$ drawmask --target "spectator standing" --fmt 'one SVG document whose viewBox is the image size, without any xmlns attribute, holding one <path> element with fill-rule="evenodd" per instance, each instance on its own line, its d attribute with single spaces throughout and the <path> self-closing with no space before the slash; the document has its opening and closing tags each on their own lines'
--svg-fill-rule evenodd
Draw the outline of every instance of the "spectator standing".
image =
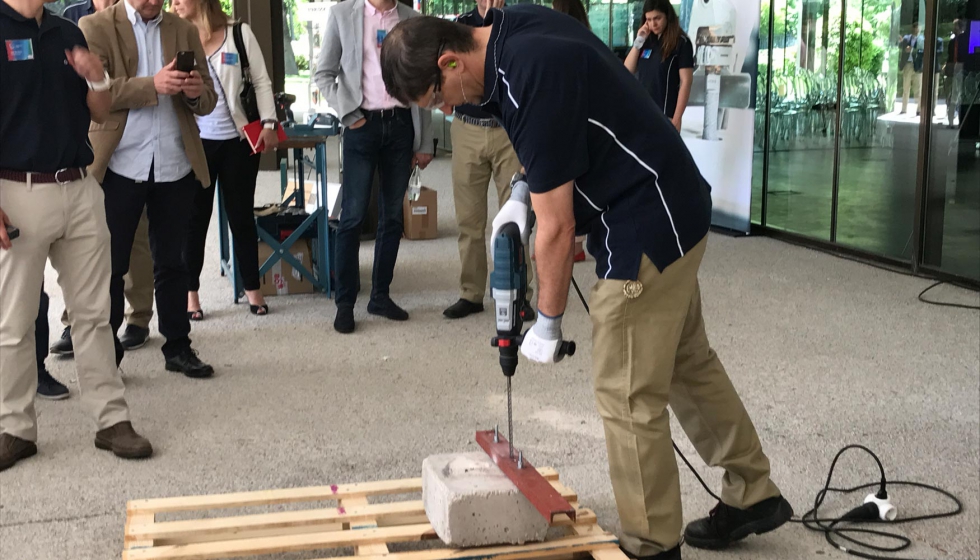
<svg viewBox="0 0 980 560">
<path fill-rule="evenodd" d="M 343 126 L 343 151 L 342 212 L 336 241 L 337 309 L 334 328 L 339 333 L 352 333 L 355 329 L 353 310 L 359 285 L 359 251 L 361 227 L 369 204 L 373 179 L 376 169 L 380 176 L 380 212 L 375 248 L 371 295 L 367 308 L 368 313 L 399 321 L 406 321 L 410 315 L 391 299 L 389 292 L 403 230 L 403 202 L 412 170 L 417 165 L 424 169 L 432 159 L 433 148 L 430 111 L 402 104 L 388 94 L 382 77 L 379 57 L 382 43 L 387 33 L 401 21 L 420 16 L 413 9 L 395 0 L 351 0 L 332 7 L 314 76 L 318 89 L 339 116 Z"/>
<path fill-rule="evenodd" d="M 124 458 L 145 458 L 152 454 L 151 444 L 132 429 L 124 386 L 113 358 L 113 344 L 109 321 L 110 238 L 101 188 L 85 168 L 94 160 L 86 135 L 90 120 L 105 122 L 111 104 L 110 81 L 97 56 L 91 53 L 77 25 L 44 10 L 44 0 L 0 0 L 0 40 L 6 47 L 0 58 L 0 183 L 0 432 L 0 472 L 37 453 L 37 432 L 35 402 L 38 364 L 34 337 L 45 266 L 49 258 L 57 272 L 67 304 L 72 308 L 79 354 L 76 364 L 83 404 L 98 426 L 94 445 Z M 5 226 L 17 226 L 21 235 L 11 241 Z"/>
<path fill-rule="evenodd" d="M 521 165 L 506 132 L 492 115 L 469 103 L 454 108 L 451 130 L 452 146 L 452 175 L 456 218 L 459 230 L 458 243 L 461 264 L 459 300 L 444 311 L 444 317 L 458 319 L 484 310 L 483 300 L 486 292 L 488 272 L 486 230 L 487 226 L 487 191 L 492 176 L 497 192 L 498 208 L 510 198 L 512 177 L 520 171 Z M 503 0 L 477 0 L 477 7 L 458 17 L 457 22 L 473 27 L 482 27 L 489 7 L 503 7 Z M 532 320 L 534 311 L 530 304 L 524 304 L 525 321 Z M 528 300 L 532 297 L 531 283 L 533 266 L 528 266 Z"/>
<path fill-rule="evenodd" d="M 192 320 L 202 320 L 204 316 L 199 299 L 200 275 L 204 265 L 206 237 L 212 214 L 216 187 L 220 185 L 233 237 L 238 267 L 252 314 L 265 315 L 269 310 L 260 289 L 257 234 L 253 211 L 257 175 L 261 156 L 253 153 L 243 131 L 249 121 L 241 105 L 240 94 L 243 85 L 241 59 L 247 57 L 249 68 L 261 119 L 264 125 L 260 140 L 265 152 L 277 150 L 278 143 L 276 111 L 271 83 L 257 39 L 247 24 L 233 22 L 222 10 L 219 0 L 173 0 L 172 9 L 180 17 L 195 24 L 207 57 L 208 70 L 215 79 L 216 107 L 210 114 L 196 117 L 207 159 L 211 185 L 197 191 L 183 255 L 189 276 L 187 312 Z M 240 53 L 234 27 L 240 25 L 240 36 L 246 53 Z"/>
<path fill-rule="evenodd" d="M 153 315 L 153 264 L 149 244 L 147 219 L 145 211 L 136 230 L 130 261 L 130 270 L 124 278 L 125 286 L 124 290 L 125 298 L 128 304 L 126 312 L 126 327 L 119 341 L 125 350 L 135 350 L 145 345 L 149 332 L 149 323 Z M 68 6 L 61 15 L 77 24 L 81 18 L 106 9 L 120 0 L 86 0 Z M 60 338 L 50 348 L 51 353 L 70 358 L 73 354 L 69 316 L 67 306 L 61 319 L 64 329 Z"/>
<path fill-rule="evenodd" d="M 104 124 L 92 126 L 89 137 L 96 153 L 91 173 L 103 183 L 108 226 L 112 235 L 111 320 L 114 334 L 120 328 L 123 317 L 124 274 L 128 273 L 133 240 L 141 216 L 146 210 L 154 267 L 154 282 L 160 331 L 166 339 L 162 349 L 167 370 L 198 378 L 211 376 L 214 368 L 202 362 L 191 347 L 190 324 L 186 311 L 188 284 L 182 253 L 196 191 L 211 184 L 207 163 L 194 116 L 210 114 L 216 104 L 216 97 L 196 28 L 176 15 L 162 12 L 163 0 L 124 0 L 79 22 L 91 48 L 101 59 L 112 79 L 112 111 Z M 196 63 L 189 73 L 175 69 L 175 55 L 182 51 L 193 51 Z M 117 362 L 122 360 L 123 348 L 117 343 Z"/>
<path fill-rule="evenodd" d="M 899 68 L 903 77 L 903 86 L 902 107 L 899 115 L 907 112 L 910 95 L 914 89 L 914 98 L 917 103 L 917 115 L 921 110 L 921 82 L 923 69 L 924 39 L 919 32 L 919 25 L 916 21 L 912 26 L 912 33 L 904 36 L 900 41 Z"/>
<path fill-rule="evenodd" d="M 688 103 L 693 80 L 694 52 L 692 42 L 681 29 L 677 15 L 669 0 L 645 0 L 643 8 L 644 23 L 637 32 L 637 37 L 625 61 L 626 68 L 636 75 L 640 82 L 677 130 L 681 131 L 682 117 Z"/>
</svg>

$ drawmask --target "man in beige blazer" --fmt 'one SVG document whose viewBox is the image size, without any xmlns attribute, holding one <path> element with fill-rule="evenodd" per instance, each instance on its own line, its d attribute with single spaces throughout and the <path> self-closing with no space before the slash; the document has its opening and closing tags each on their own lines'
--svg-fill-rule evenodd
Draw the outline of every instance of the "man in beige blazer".
<svg viewBox="0 0 980 560">
<path fill-rule="evenodd" d="M 194 116 L 210 114 L 216 103 L 216 95 L 196 26 L 162 10 L 163 0 L 123 0 L 114 6 L 79 20 L 92 52 L 99 56 L 111 79 L 112 110 L 105 123 L 90 125 L 90 139 L 96 156 L 89 172 L 102 183 L 109 229 L 112 237 L 111 313 L 110 320 L 114 334 L 118 333 L 124 316 L 124 275 L 128 272 L 134 236 L 144 208 L 147 214 L 154 265 L 154 281 L 160 333 L 166 338 L 163 349 L 167 369 L 195 378 L 211 377 L 214 368 L 202 362 L 191 347 L 189 319 L 186 314 L 187 279 L 181 252 L 195 190 L 210 185 L 207 163 Z M 175 67 L 178 52 L 191 51 L 196 62 L 192 71 L 182 72 Z M 122 360 L 124 349 L 116 339 L 117 362 Z"/>
</svg>

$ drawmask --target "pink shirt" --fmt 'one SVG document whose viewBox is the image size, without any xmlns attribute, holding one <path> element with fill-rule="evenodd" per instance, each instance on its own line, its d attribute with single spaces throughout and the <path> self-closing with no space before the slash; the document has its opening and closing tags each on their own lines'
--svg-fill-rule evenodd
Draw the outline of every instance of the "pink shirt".
<svg viewBox="0 0 980 560">
<path fill-rule="evenodd" d="M 381 110 L 404 106 L 388 94 L 382 76 L 380 61 L 381 44 L 387 32 L 391 31 L 399 22 L 397 10 L 397 5 L 389 10 L 382 12 L 373 6 L 369 1 L 365 1 L 364 18 L 364 29 L 362 89 L 363 97 L 362 108 L 370 110 Z"/>
</svg>

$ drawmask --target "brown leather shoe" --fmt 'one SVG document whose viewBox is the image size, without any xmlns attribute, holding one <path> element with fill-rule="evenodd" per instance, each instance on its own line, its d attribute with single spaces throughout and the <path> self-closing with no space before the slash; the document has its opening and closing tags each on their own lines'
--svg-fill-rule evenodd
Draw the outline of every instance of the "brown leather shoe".
<svg viewBox="0 0 980 560">
<path fill-rule="evenodd" d="M 6 433 L 0 434 L 0 471 L 3 471 L 11 467 L 21 460 L 33 456 L 37 453 L 37 448 L 35 443 L 21 439 Z"/>
<path fill-rule="evenodd" d="M 116 456 L 127 459 L 138 459 L 150 457 L 152 453 L 152 447 L 149 441 L 136 433 L 130 421 L 125 421 L 97 432 L 95 440 L 95 446 L 100 449 L 112 451 Z"/>
</svg>

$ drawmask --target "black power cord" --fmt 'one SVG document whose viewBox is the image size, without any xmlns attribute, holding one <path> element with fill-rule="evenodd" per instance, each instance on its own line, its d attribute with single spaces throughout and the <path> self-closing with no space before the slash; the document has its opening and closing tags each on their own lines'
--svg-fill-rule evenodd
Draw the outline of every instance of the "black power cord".
<svg viewBox="0 0 980 560">
<path fill-rule="evenodd" d="M 883 465 L 878 457 L 866 446 L 851 444 L 840 450 L 832 462 L 825 485 L 816 495 L 813 508 L 798 519 L 794 518 L 789 522 L 801 524 L 809 530 L 823 533 L 830 545 L 850 555 L 870 560 L 921 560 L 913 558 L 877 555 L 864 550 L 893 553 L 908 549 L 913 541 L 904 535 L 877 530 L 850 526 L 859 523 L 884 524 L 905 524 L 914 522 L 952 517 L 961 513 L 963 509 L 961 501 L 953 494 L 936 486 L 907 481 L 887 481 Z M 936 492 L 950 499 L 955 505 L 955 509 L 945 512 L 907 517 L 896 519 L 897 512 L 888 501 L 887 486 L 902 486 L 920 488 Z M 837 464 L 843 454 L 852 449 L 858 449 L 867 452 L 876 462 L 880 475 L 879 481 L 848 488 L 830 487 Z M 877 492 L 867 498 L 864 504 L 836 518 L 819 518 L 818 513 L 829 493 L 849 494 L 871 488 L 877 488 Z M 709 495 L 720 503 L 722 499 L 712 491 L 691 463 L 672 439 L 673 448 Z M 893 546 L 883 546 L 859 540 L 857 533 L 892 540 L 899 543 Z M 591 313 L 588 304 L 573 275 L 571 282 L 586 312 Z M 842 544 L 841 540 L 846 541 L 851 545 Z M 944 304 L 952 306 L 961 306 L 958 304 Z M 839 527 L 842 523 L 849 526 Z M 848 548 L 853 545 L 860 548 Z M 924 291 L 936 286 L 939 282 Z"/>
<path fill-rule="evenodd" d="M 823 533 L 828 543 L 842 551 L 854 556 L 871 560 L 918 560 L 914 558 L 878 555 L 867 551 L 896 553 L 909 548 L 913 542 L 904 535 L 883 531 L 849 526 L 840 528 L 841 523 L 851 525 L 859 523 L 880 524 L 905 524 L 914 522 L 952 517 L 961 513 L 963 509 L 962 503 L 955 495 L 938 487 L 922 483 L 905 481 L 886 481 L 883 467 L 879 458 L 869 449 L 860 445 L 849 445 L 840 450 L 832 462 L 825 486 L 816 495 L 813 508 L 798 519 L 791 519 L 791 522 L 800 523 L 809 530 Z M 948 498 L 955 504 L 955 508 L 945 512 L 881 520 L 879 507 L 871 503 L 855 508 L 843 515 L 835 518 L 819 518 L 819 509 L 830 492 L 846 494 L 877 487 L 879 492 L 873 496 L 879 500 L 887 502 L 886 486 L 904 486 L 924 489 L 939 493 Z M 858 449 L 867 452 L 877 463 L 881 476 L 880 481 L 849 488 L 833 488 L 831 484 L 838 461 L 844 453 L 852 449 Z M 883 546 L 859 540 L 855 534 L 869 535 L 895 541 L 895 546 Z M 850 548 L 853 544 L 861 549 Z"/>
<path fill-rule="evenodd" d="M 925 294 L 934 288 L 947 283 L 943 281 L 938 281 L 924 289 L 918 296 L 918 300 L 928 304 L 940 306 L 976 310 L 980 310 L 980 306 L 976 306 L 931 300 L 924 298 Z"/>
</svg>

